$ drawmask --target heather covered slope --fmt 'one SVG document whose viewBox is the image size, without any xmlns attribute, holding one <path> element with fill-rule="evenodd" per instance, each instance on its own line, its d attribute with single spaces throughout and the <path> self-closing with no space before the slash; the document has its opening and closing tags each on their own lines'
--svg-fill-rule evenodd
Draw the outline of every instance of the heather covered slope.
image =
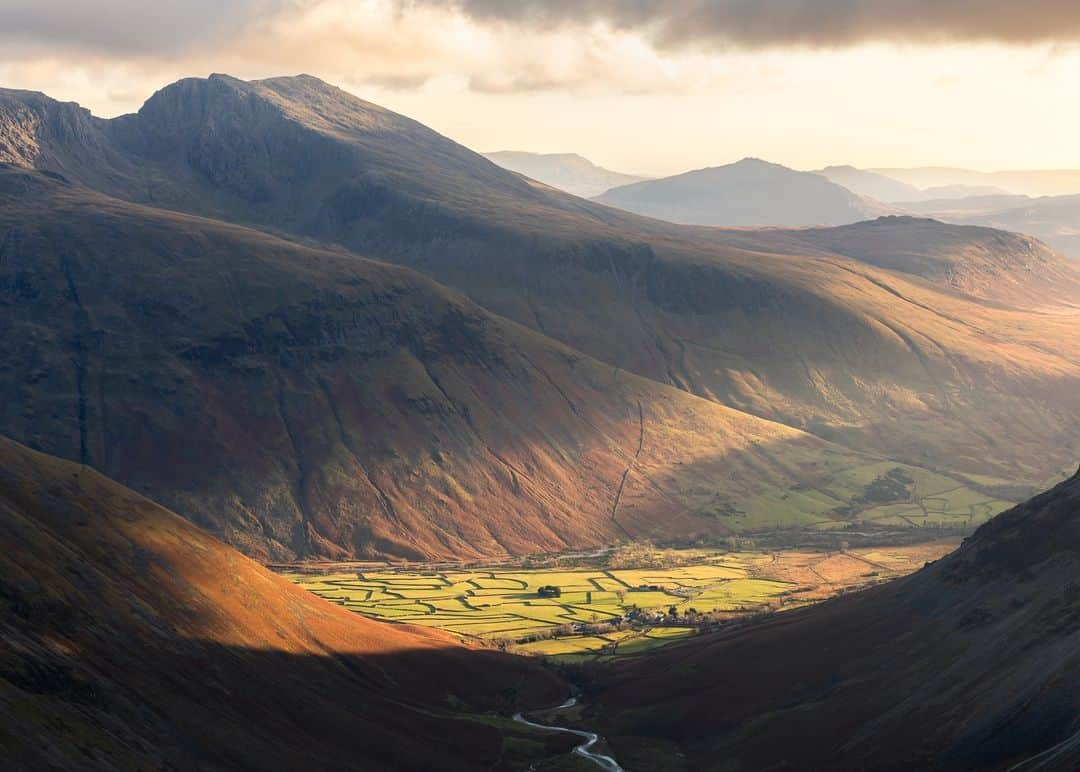
<svg viewBox="0 0 1080 772">
<path fill-rule="evenodd" d="M 1007 768 L 1076 735 L 1080 724 L 1080 472 L 1070 480 L 985 524 L 956 552 L 911 577 L 801 611 L 780 614 L 760 624 L 674 646 L 603 675 L 606 686 L 587 720 L 595 726 L 600 721 L 627 768 L 674 769 L 966 770 Z M 1073 769 L 1080 759 L 1076 742 L 1059 756 L 1044 756 L 1045 769 Z"/>
<path fill-rule="evenodd" d="M 346 246 L 365 255 L 409 265 L 465 293 L 488 310 L 520 322 L 608 364 L 853 447 L 921 465 L 1035 485 L 1063 472 L 1080 429 L 1080 317 L 1072 310 L 1030 308 L 1030 294 L 1010 293 L 1008 309 L 960 295 L 953 289 L 800 241 L 754 232 L 680 227 L 588 202 L 529 182 L 410 120 L 305 76 L 247 83 L 225 76 L 181 81 L 156 93 L 138 114 L 101 122 L 72 107 L 43 102 L 31 119 L 6 119 L 34 140 L 17 163 L 48 169 L 130 200 L 221 217 Z M 27 99 L 6 94 L 7 115 L 25 115 Z M 1022 270 L 999 285 L 1028 287 L 1030 277 Z M 83 166 L 91 155 L 100 161 L 91 174 Z"/>
<path fill-rule="evenodd" d="M 720 514 L 783 506 L 796 522 L 828 519 L 827 510 L 844 502 L 813 497 L 838 471 L 877 460 L 606 365 L 493 315 L 418 274 L 344 253 L 301 247 L 249 229 L 132 205 L 34 173 L 10 168 L 0 173 L 0 317 L 9 333 L 0 340 L 0 429 L 11 437 L 69 459 L 80 460 L 151 496 L 252 555 L 280 559 L 302 556 L 486 557 L 605 544 L 624 537 L 723 535 L 747 527 Z M 785 503 L 792 485 L 810 492 Z"/>
<path fill-rule="evenodd" d="M 172 513 L 87 468 L 40 454 L 0 437 L 0 737 L 5 766 L 12 769 L 207 769 L 519 769 L 543 749 L 544 740 L 528 741 L 473 714 L 523 705 L 544 705 L 560 698 L 566 687 L 529 661 L 466 647 L 441 633 L 375 622 L 318 599 L 240 555 Z"/>
</svg>

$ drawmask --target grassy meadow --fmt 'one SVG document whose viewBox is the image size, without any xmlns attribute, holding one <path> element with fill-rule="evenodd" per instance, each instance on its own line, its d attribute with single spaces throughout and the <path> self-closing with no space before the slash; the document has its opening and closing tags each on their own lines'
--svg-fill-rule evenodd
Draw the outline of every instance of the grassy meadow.
<svg viewBox="0 0 1080 772">
<path fill-rule="evenodd" d="M 500 644 L 518 652 L 567 659 L 631 656 L 697 633 L 704 622 L 762 612 L 793 608 L 830 597 L 846 590 L 906 574 L 949 551 L 956 542 L 944 541 L 927 544 L 838 550 L 727 551 L 719 549 L 658 549 L 650 547 L 627 547 L 597 558 L 595 567 L 503 567 L 452 569 L 333 568 L 324 573 L 294 570 L 283 572 L 288 578 L 317 595 L 352 610 L 378 619 L 439 628 L 459 636 Z M 540 587 L 558 587 L 559 597 L 541 597 Z"/>
</svg>

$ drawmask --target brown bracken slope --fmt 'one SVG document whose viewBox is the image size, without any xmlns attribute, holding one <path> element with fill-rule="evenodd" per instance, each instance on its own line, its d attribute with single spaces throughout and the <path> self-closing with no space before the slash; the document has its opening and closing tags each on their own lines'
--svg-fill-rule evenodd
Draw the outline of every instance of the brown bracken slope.
<svg viewBox="0 0 1080 772">
<path fill-rule="evenodd" d="M 799 612 L 785 613 L 734 632 L 694 640 L 602 674 L 607 683 L 588 719 L 608 731 L 621 761 L 630 769 L 814 770 L 1004 769 L 1056 747 L 1026 769 L 1076 769 L 1080 754 L 1080 472 L 1070 480 L 985 524 L 956 552 L 908 578 Z"/>
<path fill-rule="evenodd" d="M 249 554 L 272 559 L 303 557 L 486 557 L 601 545 L 629 536 L 689 537 L 730 533 L 718 510 L 741 509 L 756 495 L 819 487 L 838 470 L 872 460 L 797 430 L 751 416 L 606 365 L 496 316 L 418 274 L 344 253 L 303 247 L 245 228 L 122 202 L 36 173 L 0 168 L 0 309 L 0 429 L 35 448 L 85 463 L 179 512 Z"/>
<path fill-rule="evenodd" d="M 676 226 L 585 201 L 520 178 L 418 123 L 306 76 L 249 82 L 216 74 L 206 79 L 186 79 L 156 92 L 137 114 L 104 121 L 77 107 L 26 92 L 0 91 L 0 160 L 49 171 L 126 200 L 241 222 L 346 247 L 371 257 L 409 265 L 466 294 L 489 310 L 537 330 L 596 359 L 756 415 L 776 420 L 855 448 L 942 470 L 988 475 L 1031 485 L 1062 475 L 1080 432 L 1080 289 L 1075 270 L 1028 239 L 999 238 L 980 229 L 944 231 L 917 220 L 893 221 L 886 244 L 875 238 L 881 227 L 794 240 L 765 233 Z M 936 260 L 934 273 L 912 269 L 911 258 Z M 1048 283 L 1060 288 L 1049 298 L 1041 293 Z"/>
<path fill-rule="evenodd" d="M 371 621 L 320 599 L 279 578 L 167 510 L 81 465 L 48 457 L 0 437 L 0 729 L 0 751 L 5 769 L 400 770 L 519 769 L 544 750 L 544 740 L 520 736 L 480 714 L 553 703 L 565 693 L 565 686 L 528 660 L 466 647 L 439 632 Z"/>
</svg>

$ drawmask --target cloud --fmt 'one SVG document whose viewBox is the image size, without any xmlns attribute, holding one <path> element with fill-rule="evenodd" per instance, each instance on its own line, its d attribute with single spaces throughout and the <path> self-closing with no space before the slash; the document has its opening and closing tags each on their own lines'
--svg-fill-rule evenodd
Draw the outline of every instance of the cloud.
<svg viewBox="0 0 1080 772">
<path fill-rule="evenodd" d="M 307 0 L 128 0 L 4 0 L 0 4 L 0 43 L 24 49 L 45 48 L 122 56 L 162 57 L 195 48 L 206 48 L 228 42 L 243 30 L 259 23 L 260 19 L 306 4 Z"/>
<path fill-rule="evenodd" d="M 663 48 L 697 44 L 753 48 L 793 46 L 814 47 L 840 47 L 871 42 L 994 42 L 1011 44 L 1058 43 L 1080 40 L 1080 3 L 1075 0 L 505 0 L 408 0 L 404 5 L 423 4 L 455 8 L 480 21 L 505 23 L 533 28 L 604 23 L 616 29 L 641 33 Z"/>
</svg>

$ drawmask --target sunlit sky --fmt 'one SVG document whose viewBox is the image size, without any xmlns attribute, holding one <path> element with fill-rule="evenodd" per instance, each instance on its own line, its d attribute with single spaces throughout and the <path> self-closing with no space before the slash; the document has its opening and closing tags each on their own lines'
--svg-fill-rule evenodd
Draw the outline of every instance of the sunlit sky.
<svg viewBox="0 0 1080 772">
<path fill-rule="evenodd" d="M 59 99 L 77 101 L 104 117 L 134 110 L 156 89 L 181 77 L 226 72 L 245 79 L 307 72 L 421 121 L 475 149 L 577 152 L 615 170 L 660 175 L 757 156 L 803 169 L 844 162 L 864 167 L 950 165 L 990 170 L 1012 168 L 1080 168 L 1080 3 L 1075 0 L 814 0 L 672 0 L 271 0 L 0 0 L 0 86 L 41 90 Z"/>
</svg>

